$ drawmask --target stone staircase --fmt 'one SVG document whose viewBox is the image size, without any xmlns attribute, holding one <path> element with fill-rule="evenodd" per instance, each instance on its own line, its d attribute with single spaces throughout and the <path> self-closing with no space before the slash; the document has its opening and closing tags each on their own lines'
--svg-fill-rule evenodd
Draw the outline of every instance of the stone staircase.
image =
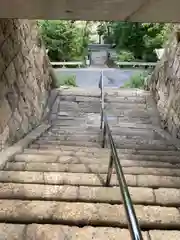
<svg viewBox="0 0 180 240">
<path fill-rule="evenodd" d="M 110 187 L 106 187 L 105 184 L 110 152 L 108 148 L 102 149 L 100 144 L 101 134 L 99 129 L 100 115 L 99 90 L 94 90 L 75 89 L 59 90 L 49 120 L 52 126 L 22 152 L 14 155 L 4 166 L 0 172 L 0 239 L 36 240 L 75 239 L 83 240 L 98 239 L 123 239 L 130 240 L 126 217 L 115 172 L 113 174 Z M 148 92 L 137 90 L 120 90 L 106 89 L 105 104 L 109 123 L 123 169 L 136 212 L 145 240 L 161 240 L 168 239 L 175 240 L 180 239 L 180 153 L 170 139 L 165 138 L 166 134 L 160 129 L 159 118 L 150 95 Z"/>
</svg>

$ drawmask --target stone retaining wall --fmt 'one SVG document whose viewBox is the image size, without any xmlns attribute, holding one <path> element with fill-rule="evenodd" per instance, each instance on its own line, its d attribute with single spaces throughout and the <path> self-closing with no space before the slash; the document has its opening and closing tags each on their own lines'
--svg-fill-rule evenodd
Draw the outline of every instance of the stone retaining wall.
<svg viewBox="0 0 180 240">
<path fill-rule="evenodd" d="M 152 75 L 150 82 L 150 88 L 156 100 L 158 109 L 160 113 L 162 121 L 162 126 L 170 132 L 175 137 L 180 138 L 180 40 L 179 35 L 180 27 L 176 26 L 173 33 L 172 33 L 165 49 L 164 55 L 160 61 L 157 65 Z"/>
<path fill-rule="evenodd" d="M 49 93 L 51 81 L 48 69 L 48 60 L 44 49 L 41 45 L 40 39 L 38 35 L 37 23 L 35 21 L 12 19 L 0 19 L 0 150 L 8 145 L 13 143 L 21 138 L 39 124 L 42 118 L 44 111 L 47 110 L 47 101 Z"/>
</svg>

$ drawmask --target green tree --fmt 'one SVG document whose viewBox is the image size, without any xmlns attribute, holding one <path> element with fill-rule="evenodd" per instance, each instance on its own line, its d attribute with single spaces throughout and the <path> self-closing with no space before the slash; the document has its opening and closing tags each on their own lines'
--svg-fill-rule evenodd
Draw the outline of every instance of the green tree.
<svg viewBox="0 0 180 240">
<path fill-rule="evenodd" d="M 56 61 L 65 61 L 76 60 L 82 57 L 83 52 L 85 47 L 87 46 L 89 33 L 88 32 L 86 28 L 85 33 L 83 33 L 82 27 L 77 26 L 75 21 L 50 20 L 40 20 L 39 23 L 40 31 L 46 47 L 48 50 L 48 54 L 51 60 Z"/>
<path fill-rule="evenodd" d="M 103 27 L 100 25 L 101 34 L 103 33 L 104 38 L 107 43 L 115 44 L 118 52 L 125 50 L 132 53 L 136 59 L 147 61 L 156 61 L 157 59 L 156 54 L 154 50 L 157 48 L 161 48 L 166 40 L 166 37 L 169 32 L 170 28 L 170 24 L 154 23 L 141 23 L 119 22 L 106 22 L 104 26 L 108 26 L 109 31 L 107 31 L 107 27 Z"/>
</svg>

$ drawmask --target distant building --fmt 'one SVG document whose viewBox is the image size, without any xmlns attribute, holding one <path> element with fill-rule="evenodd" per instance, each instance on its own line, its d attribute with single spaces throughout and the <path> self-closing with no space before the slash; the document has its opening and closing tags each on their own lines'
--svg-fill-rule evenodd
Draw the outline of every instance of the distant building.
<svg viewBox="0 0 180 240">
<path fill-rule="evenodd" d="M 90 65 L 102 65 L 106 64 L 106 63 L 108 59 L 110 54 L 109 53 L 112 46 L 110 45 L 112 44 L 90 44 L 88 45 L 88 49 L 89 55 Z"/>
</svg>

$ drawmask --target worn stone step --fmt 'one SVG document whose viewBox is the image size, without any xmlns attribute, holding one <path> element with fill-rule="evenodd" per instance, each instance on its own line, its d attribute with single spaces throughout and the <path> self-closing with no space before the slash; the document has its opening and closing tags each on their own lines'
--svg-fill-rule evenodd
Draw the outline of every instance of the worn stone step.
<svg viewBox="0 0 180 240">
<path fill-rule="evenodd" d="M 78 186 L 64 185 L 60 186 L 52 185 L 30 184 L 10 183 L 0 183 L 0 199 L 12 199 L 35 200 L 42 200 L 65 201 L 72 201 L 93 202 L 97 202 L 115 204 L 122 203 L 122 198 L 119 187 L 96 187 Z M 180 198 L 180 189 L 170 188 L 162 188 L 156 189 L 141 187 L 129 187 L 131 198 L 134 204 L 154 205 L 165 206 L 170 206 L 179 207 L 180 205 L 179 196 Z"/>
<path fill-rule="evenodd" d="M 132 136 L 140 136 L 152 138 L 162 138 L 161 136 L 154 131 L 152 130 L 139 129 L 129 128 L 112 128 L 111 131 L 113 135 Z M 76 129 L 77 128 L 71 129 L 63 128 L 65 129 L 59 128 L 53 128 L 48 132 L 47 132 L 42 136 L 58 136 L 66 133 L 69 134 L 75 134 L 79 135 L 82 134 L 82 128 Z M 86 135 L 90 134 L 95 135 L 100 133 L 100 131 L 98 127 L 96 128 L 90 129 L 90 128 L 83 131 L 83 134 Z"/>
<path fill-rule="evenodd" d="M 98 133 L 87 132 L 85 133 L 82 131 L 81 133 L 71 132 L 63 132 L 59 134 L 45 134 L 42 136 L 41 136 L 40 140 L 45 141 L 70 141 L 85 141 L 100 142 L 102 138 L 100 132 Z M 118 134 L 114 134 L 113 137 L 116 142 L 123 142 L 136 141 L 138 145 L 138 142 L 147 142 L 151 140 L 154 140 L 155 135 L 151 134 L 141 135 L 124 135 L 118 136 Z M 162 143 L 166 143 L 163 141 L 162 139 Z"/>
<path fill-rule="evenodd" d="M 58 149 L 58 150 L 65 151 L 81 152 L 96 153 L 103 153 L 107 152 L 105 153 L 109 152 L 109 149 L 105 148 L 94 147 L 92 146 L 91 148 L 84 146 L 74 146 L 60 145 Z"/>
<path fill-rule="evenodd" d="M 100 134 L 100 133 L 93 134 L 89 132 L 90 133 L 85 134 L 83 131 L 80 135 L 80 132 L 79 134 L 73 133 L 66 133 L 59 135 L 52 135 L 44 136 L 44 135 L 38 140 L 41 141 L 47 142 L 64 141 L 82 141 L 93 142 L 97 142 L 99 143 L 101 139 Z"/>
<path fill-rule="evenodd" d="M 19 171 L 0 171 L 0 182 L 26 183 L 52 184 L 63 185 L 63 184 L 72 185 L 96 186 L 105 185 L 106 179 L 106 174 L 81 173 L 77 173 L 61 172 L 62 173 L 54 172 L 35 172 L 23 171 L 25 172 Z M 158 188 L 162 187 L 165 188 L 180 188 L 180 177 L 170 176 L 166 176 L 144 175 L 135 175 L 125 174 L 126 180 L 129 186 L 147 187 Z M 115 186 L 119 185 L 117 179 L 116 174 L 112 174 L 111 186 Z"/>
<path fill-rule="evenodd" d="M 152 127 L 153 121 L 152 123 L 152 119 L 147 118 L 149 119 L 143 118 L 141 119 L 137 117 L 132 117 L 134 118 L 126 116 L 121 116 L 117 114 L 118 120 L 118 122 L 112 122 L 112 120 L 108 122 L 110 127 L 114 125 L 114 126 L 121 127 L 121 123 L 123 123 L 124 121 L 124 123 L 128 122 L 136 124 L 142 124 L 151 125 Z M 113 114 L 115 114 L 114 111 Z"/>
<path fill-rule="evenodd" d="M 140 150 L 134 149 L 129 149 L 123 148 L 125 149 L 121 148 L 123 149 L 117 149 L 117 151 L 120 155 L 120 153 L 132 154 L 137 155 L 139 154 L 144 155 L 148 155 L 163 156 L 180 156 L 180 151 L 175 150 L 171 150 L 165 149 L 167 150 L 160 150 L 162 149 L 157 150 L 153 149 L 154 150 L 144 149 L 138 149 Z"/>
<path fill-rule="evenodd" d="M 127 221 L 123 205 L 114 205 L 98 203 L 83 203 L 79 202 L 75 203 L 69 202 L 42 201 L 0 200 L 0 209 L 2 209 L 0 212 L 0 221 L 8 222 L 27 223 L 61 223 L 77 225 L 86 225 L 88 224 L 96 226 L 102 226 L 127 227 Z M 135 209 L 137 217 L 139 221 L 140 226 L 147 229 L 151 228 L 162 229 L 180 229 L 180 214 L 177 208 L 169 207 L 151 206 L 135 205 Z"/>
<path fill-rule="evenodd" d="M 39 171 L 48 172 L 65 172 L 98 173 L 107 173 L 108 166 L 108 162 L 107 164 L 97 163 L 90 163 L 92 164 L 86 163 L 85 164 L 79 163 L 72 164 L 49 162 L 45 162 L 41 161 L 43 162 L 7 162 L 3 170 L 8 171 L 8 170 L 17 171 L 26 171 L 41 172 Z M 124 169 L 123 168 L 124 173 L 141 174 L 161 175 L 174 176 L 179 176 L 180 174 L 179 175 L 180 170 L 176 168 L 180 167 L 180 164 L 174 165 L 166 163 L 157 163 L 141 161 L 133 161 L 129 160 L 123 161 L 122 159 L 121 164 L 121 165 Z M 114 171 L 115 173 L 115 168 Z"/>
<path fill-rule="evenodd" d="M 118 139 L 117 138 L 117 142 L 115 138 L 115 144 L 117 148 L 121 148 L 143 150 L 175 150 L 175 147 L 171 145 L 166 144 L 162 144 L 162 142 L 158 140 L 153 140 L 148 142 L 135 140 L 120 141 L 118 143 Z M 85 141 L 81 141 L 81 139 L 78 140 L 76 139 L 69 138 L 73 140 L 52 140 L 40 139 L 34 142 L 35 144 L 39 144 L 41 145 L 45 144 L 46 145 L 50 144 L 51 145 L 62 145 L 81 146 L 96 146 L 94 147 L 100 146 L 100 143 L 95 142 L 91 141 L 91 142 L 87 140 L 85 143 Z"/>
<path fill-rule="evenodd" d="M 3 170 L 24 171 L 33 171 L 53 172 L 58 172 L 91 173 L 107 173 L 108 169 L 108 164 L 101 164 L 103 163 L 95 164 L 66 164 L 54 163 L 50 163 L 38 162 L 40 163 L 34 162 L 8 162 Z M 164 169 L 161 163 L 159 166 L 154 164 L 154 167 L 151 167 L 147 166 L 146 162 L 144 163 L 145 167 L 143 167 L 140 161 L 138 162 L 133 162 L 126 160 L 128 161 L 121 161 L 121 165 L 123 166 L 123 170 L 124 174 L 144 175 L 148 175 L 169 176 L 180 176 L 180 170 L 176 168 L 180 166 L 180 164 L 175 166 L 171 165 L 171 166 L 167 165 Z M 113 169 L 114 174 L 115 173 L 115 169 Z M 133 163 L 135 163 L 135 166 L 133 166 Z"/>
<path fill-rule="evenodd" d="M 130 141 L 126 143 L 121 142 L 119 141 L 120 142 L 115 141 L 115 145 L 116 147 L 121 149 L 122 147 L 122 149 L 126 148 L 126 149 L 130 148 L 128 149 L 146 150 L 175 150 L 175 147 L 172 145 L 165 144 L 161 144 L 157 142 L 158 143 L 154 142 L 159 140 L 153 140 L 152 142 L 146 143 L 139 143 L 141 142 L 135 143 L 137 142 L 130 140 L 132 141 Z"/>
<path fill-rule="evenodd" d="M 117 149 L 118 154 L 133 156 L 140 155 L 145 155 L 151 157 L 151 156 L 156 157 L 167 157 L 169 158 L 171 156 L 175 157 L 180 157 L 180 151 L 174 150 L 147 150 L 127 149 L 123 148 L 121 149 Z M 96 152 L 96 153 L 99 152 L 99 153 L 107 151 L 108 153 L 110 150 L 111 149 L 107 148 L 91 147 L 91 148 L 83 146 L 74 146 L 60 145 L 58 146 L 58 150 L 64 151 L 89 152 L 93 153 Z M 54 147 L 56 146 L 50 145 L 44 145 L 43 148 L 44 149 L 41 149 L 41 146 L 37 144 L 38 147 L 42 150 L 45 150 L 44 147 L 46 147 L 48 151 L 50 150 L 52 151 L 57 150 L 57 148 Z M 30 151 L 33 149 L 29 148 Z M 33 144 L 29 146 L 33 146 Z M 35 150 L 34 148 L 33 150 Z"/>
<path fill-rule="evenodd" d="M 180 189 L 172 188 L 157 188 L 159 189 L 154 189 L 154 192 L 157 206 L 158 205 L 175 206 L 176 206 L 180 203 L 179 198 L 180 200 Z"/>
<path fill-rule="evenodd" d="M 127 104 L 131 103 L 131 104 L 135 103 L 134 104 L 138 103 L 140 104 L 144 104 L 146 103 L 146 99 L 143 97 L 137 97 L 139 96 L 133 97 L 134 96 L 126 97 L 120 97 L 122 96 L 115 97 L 109 96 L 105 96 L 105 102 L 122 103 L 126 104 L 127 102 Z"/>
<path fill-rule="evenodd" d="M 106 114 L 108 115 L 108 120 L 110 120 L 112 119 L 111 114 L 114 118 L 116 117 L 119 123 L 121 119 L 125 118 L 141 120 L 149 121 L 153 119 L 151 118 L 157 118 L 157 116 L 153 115 L 150 116 L 148 112 L 144 110 L 140 110 L 136 109 L 137 110 L 127 109 L 116 109 L 112 106 L 111 105 L 108 109 L 104 109 L 106 110 Z"/>
<path fill-rule="evenodd" d="M 54 125 L 61 126 L 59 127 L 64 126 L 68 127 L 71 126 L 75 126 L 79 125 L 82 126 L 80 125 L 84 126 L 85 122 L 85 120 L 86 119 L 82 118 L 80 119 L 76 120 L 78 119 L 66 120 L 62 120 L 54 119 L 56 120 L 51 120 L 51 124 Z"/>
<path fill-rule="evenodd" d="M 120 96 L 116 97 L 110 96 L 105 96 L 104 101 L 108 103 L 108 102 L 121 103 L 126 103 L 135 104 L 133 103 L 145 104 L 146 100 L 145 97 L 136 96 Z M 94 97 L 88 96 L 70 96 L 66 95 L 60 96 L 61 101 L 67 100 L 66 101 L 83 102 L 100 102 L 100 93 L 99 96 Z"/>
<path fill-rule="evenodd" d="M 90 142 L 86 141 L 85 143 L 85 141 L 81 141 L 73 140 L 75 141 L 71 140 L 73 141 L 70 140 L 66 141 L 65 139 L 64 141 L 62 140 L 63 141 L 53 140 L 55 141 L 51 140 L 53 141 L 49 140 L 41 140 L 41 139 L 36 141 L 33 143 L 43 145 L 43 144 L 47 145 L 48 144 L 57 146 L 61 145 L 76 146 L 94 147 L 100 147 L 100 143 L 89 141 Z"/>
<path fill-rule="evenodd" d="M 106 102 L 106 107 L 107 111 L 109 109 L 118 110 L 122 111 L 121 110 L 125 111 L 128 110 L 133 110 L 135 113 L 136 109 L 137 111 L 142 110 L 146 110 L 147 108 L 146 104 L 136 103 L 128 103 L 127 105 L 123 103 L 119 103 L 118 101 L 118 103 L 114 102 L 112 103 L 108 102 L 107 104 Z"/>
<path fill-rule="evenodd" d="M 126 146 L 131 144 L 134 145 L 134 144 L 139 145 L 144 145 L 155 146 L 154 151 L 159 145 L 160 147 L 160 148 L 164 146 L 170 147 L 174 149 L 176 148 L 172 146 L 172 143 L 173 142 L 162 139 L 160 140 L 146 139 L 142 136 L 137 136 L 136 134 L 133 138 L 133 136 L 122 136 L 114 135 L 113 138 L 115 142 L 117 145 L 121 145 L 124 144 L 125 146 L 124 148 L 126 148 Z M 78 138 L 80 142 L 81 139 L 81 137 L 83 142 L 84 138 L 86 140 L 90 139 L 87 137 L 92 137 L 92 142 L 94 137 L 95 138 L 97 139 L 99 136 L 99 143 L 101 139 L 100 136 L 100 132 L 95 135 L 90 135 L 88 136 L 82 133 L 78 135 L 74 134 L 74 135 L 66 134 L 57 136 L 57 140 L 52 136 L 47 137 L 43 137 L 43 136 L 36 141 L 36 142 L 40 144 L 42 143 L 47 144 L 45 143 L 57 144 L 61 142 L 59 141 L 64 141 L 64 138 L 69 138 L 69 141 L 74 141 L 74 139 Z"/>
<path fill-rule="evenodd" d="M 131 122 L 121 122 L 121 128 L 120 126 L 116 126 L 116 125 L 111 127 L 111 130 L 116 129 L 118 129 L 116 130 L 123 128 L 121 129 L 126 128 L 136 129 L 153 130 L 154 128 L 154 127 L 148 124 L 138 124 Z M 81 129 L 81 127 L 77 126 L 70 126 L 69 129 Z M 92 125 L 94 126 L 88 127 L 86 128 L 98 129 L 99 131 L 99 127 Z M 50 129 L 59 129 L 59 127 L 57 126 L 52 125 Z M 62 126 L 61 125 L 61 129 L 66 129 L 66 127 Z"/>
<path fill-rule="evenodd" d="M 111 187 L 113 188 L 105 187 L 96 187 L 76 186 L 64 185 L 60 186 L 52 185 L 30 184 L 10 183 L 0 183 L 0 199 L 11 199 L 34 200 L 41 200 L 64 201 L 68 201 L 95 202 L 115 204 L 122 203 L 122 199 L 119 187 Z M 148 205 L 146 204 L 156 205 L 153 189 L 149 188 L 129 187 L 129 191 L 132 199 L 134 203 Z M 177 200 L 177 198 L 175 204 L 179 207 Z M 170 203 L 166 200 L 166 204 L 170 205 Z M 175 192 L 176 194 L 176 189 Z"/>
<path fill-rule="evenodd" d="M 55 151 L 54 149 L 54 154 L 51 154 L 51 153 L 47 151 L 43 153 L 43 151 L 39 155 L 38 152 L 34 152 L 28 151 L 20 154 L 16 154 L 12 160 L 24 162 L 56 162 L 61 163 L 88 164 L 99 163 L 104 164 L 108 164 L 110 155 L 110 153 L 98 153 L 84 152 L 78 151 L 80 152 L 66 151 Z M 168 163 L 167 167 L 168 166 L 176 165 L 177 167 L 180 162 L 180 160 L 178 156 L 170 156 L 172 157 L 164 156 L 160 156 L 138 155 L 118 154 L 120 161 L 127 161 L 131 160 L 133 161 L 129 163 L 136 164 L 135 161 L 151 162 L 157 166 L 164 166 L 163 164 Z M 170 163 L 171 165 L 168 164 Z"/>
<path fill-rule="evenodd" d="M 106 174 L 80 173 L 74 173 L 60 172 L 62 173 L 54 172 L 40 172 L 18 171 L 0 171 L 0 182 L 24 183 L 29 183 L 48 184 L 52 184 L 65 185 L 63 184 L 71 185 L 100 186 L 105 185 L 106 178 Z M 126 175 L 127 183 L 131 186 L 136 186 L 136 176 L 134 175 Z M 115 174 L 113 174 L 112 178 L 111 185 L 114 186 L 118 185 L 117 178 Z"/>
<path fill-rule="evenodd" d="M 13 240 L 15 235 L 17 240 L 28 240 L 33 239 L 44 240 L 44 236 L 46 236 L 46 240 L 59 239 L 65 240 L 66 239 L 76 239 L 85 240 L 89 239 L 117 240 L 121 239 L 130 240 L 132 239 L 129 233 L 129 230 L 120 228 L 106 227 L 95 227 L 89 226 L 81 227 L 62 225 L 38 224 L 30 224 L 26 225 L 20 224 L 12 224 L 0 223 L 0 234 L 2 237 L 2 239 Z M 180 239 L 180 231 L 170 230 L 151 230 L 148 232 L 142 231 L 144 240 L 164 240 L 164 236 L 166 236 L 166 239 L 176 240 Z"/>
<path fill-rule="evenodd" d="M 37 155 L 41 157 L 41 155 L 47 155 L 64 156 L 83 156 L 92 157 L 105 158 L 105 159 L 109 157 L 109 155 L 110 151 L 108 149 L 103 151 L 97 151 L 97 150 L 101 150 L 100 148 L 96 148 L 98 149 L 93 151 L 82 151 L 84 150 L 74 148 L 74 150 L 65 150 L 58 148 L 60 149 L 52 149 L 54 150 L 48 149 L 24 149 L 23 154 L 33 154 Z"/>
<path fill-rule="evenodd" d="M 113 123 L 110 121 L 108 122 L 111 130 L 113 127 L 118 128 L 123 128 L 125 126 L 135 126 L 135 125 L 139 127 L 140 128 L 147 129 L 145 128 L 150 129 L 154 129 L 154 128 L 151 121 L 148 121 L 148 123 L 144 123 L 140 120 L 135 119 L 131 119 L 131 120 L 127 118 L 126 119 L 120 118 L 118 118 L 118 122 L 114 123 Z"/>
</svg>

